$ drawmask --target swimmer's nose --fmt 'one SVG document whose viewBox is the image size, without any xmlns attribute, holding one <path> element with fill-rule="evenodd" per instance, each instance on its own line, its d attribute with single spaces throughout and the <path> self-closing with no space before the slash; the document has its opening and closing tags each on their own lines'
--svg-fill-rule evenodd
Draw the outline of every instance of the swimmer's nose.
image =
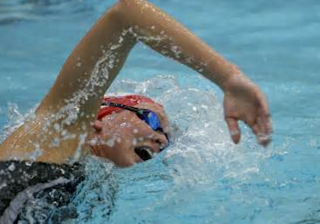
<svg viewBox="0 0 320 224">
<path fill-rule="evenodd" d="M 166 148 L 167 146 L 168 148 L 169 142 L 168 136 L 164 133 L 162 132 L 160 133 L 156 133 L 158 134 L 154 137 L 156 138 L 153 138 L 153 142 L 157 144 L 159 147 L 159 152 L 160 152 Z"/>
<path fill-rule="evenodd" d="M 101 121 L 97 120 L 96 120 L 93 125 L 93 129 L 94 127 L 95 131 L 99 132 L 102 131 L 102 127 L 103 129 L 102 125 L 103 125 Z"/>
</svg>

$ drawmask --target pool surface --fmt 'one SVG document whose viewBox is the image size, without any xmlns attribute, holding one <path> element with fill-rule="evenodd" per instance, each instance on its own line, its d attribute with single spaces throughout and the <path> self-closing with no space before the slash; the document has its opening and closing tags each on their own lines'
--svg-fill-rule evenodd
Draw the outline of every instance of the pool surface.
<svg viewBox="0 0 320 224">
<path fill-rule="evenodd" d="M 274 127 L 273 142 L 267 149 L 258 146 L 249 130 L 243 126 L 244 134 L 241 144 L 236 146 L 231 142 L 222 114 L 222 94 L 218 88 L 191 70 L 153 52 L 143 45 L 138 45 L 131 54 L 124 68 L 108 92 L 125 92 L 146 94 L 164 104 L 175 131 L 173 144 L 155 159 L 128 169 L 121 169 L 95 161 L 88 162 L 88 180 L 74 199 L 80 214 L 78 218 L 66 221 L 64 223 L 97 223 L 184 224 L 313 224 L 320 223 L 320 103 L 319 99 L 320 93 L 320 37 L 320 2 L 316 0 L 279 1 L 273 0 L 249 0 L 245 1 L 223 0 L 204 0 L 200 1 L 182 0 L 149 0 L 181 22 L 216 50 L 241 68 L 247 76 L 259 85 L 268 98 Z M 76 44 L 101 14 L 116 1 L 77 0 L 0 0 L 0 128 L 4 129 L 1 140 L 9 130 L 8 126 L 17 123 L 38 104 L 53 83 L 65 59 Z"/>
</svg>

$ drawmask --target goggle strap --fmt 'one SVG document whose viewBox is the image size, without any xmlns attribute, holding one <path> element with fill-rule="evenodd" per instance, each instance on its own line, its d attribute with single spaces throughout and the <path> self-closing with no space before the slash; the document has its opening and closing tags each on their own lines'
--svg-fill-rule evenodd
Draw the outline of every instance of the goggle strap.
<svg viewBox="0 0 320 224">
<path fill-rule="evenodd" d="M 138 108 L 133 107 L 122 104 L 111 102 L 104 102 L 100 105 L 105 106 L 109 106 L 116 107 L 128 110 L 136 113 L 143 114 L 143 110 L 142 110 Z"/>
</svg>

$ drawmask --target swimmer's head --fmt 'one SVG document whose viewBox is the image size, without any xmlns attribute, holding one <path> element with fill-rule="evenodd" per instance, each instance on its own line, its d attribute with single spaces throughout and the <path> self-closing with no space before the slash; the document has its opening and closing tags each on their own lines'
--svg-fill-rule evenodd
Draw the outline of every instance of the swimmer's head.
<svg viewBox="0 0 320 224">
<path fill-rule="evenodd" d="M 105 97 L 97 118 L 93 126 L 95 131 L 90 137 L 89 143 L 91 148 L 92 153 L 98 156 L 106 158 L 114 162 L 116 165 L 121 167 L 130 166 L 136 163 L 142 162 L 151 158 L 168 146 L 169 142 L 168 136 L 169 134 L 169 122 L 162 106 L 151 99 L 140 95 L 129 95 L 117 97 Z"/>
</svg>

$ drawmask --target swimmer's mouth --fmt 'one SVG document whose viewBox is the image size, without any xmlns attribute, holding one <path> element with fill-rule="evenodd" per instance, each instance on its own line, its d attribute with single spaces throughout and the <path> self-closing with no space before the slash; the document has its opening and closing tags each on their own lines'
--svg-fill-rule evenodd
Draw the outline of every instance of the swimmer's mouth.
<svg viewBox="0 0 320 224">
<path fill-rule="evenodd" d="M 150 159 L 154 158 L 154 157 L 156 153 L 152 152 L 152 149 L 148 147 L 142 146 L 143 147 L 138 147 L 134 149 L 136 154 L 144 161 L 150 160 Z"/>
</svg>

